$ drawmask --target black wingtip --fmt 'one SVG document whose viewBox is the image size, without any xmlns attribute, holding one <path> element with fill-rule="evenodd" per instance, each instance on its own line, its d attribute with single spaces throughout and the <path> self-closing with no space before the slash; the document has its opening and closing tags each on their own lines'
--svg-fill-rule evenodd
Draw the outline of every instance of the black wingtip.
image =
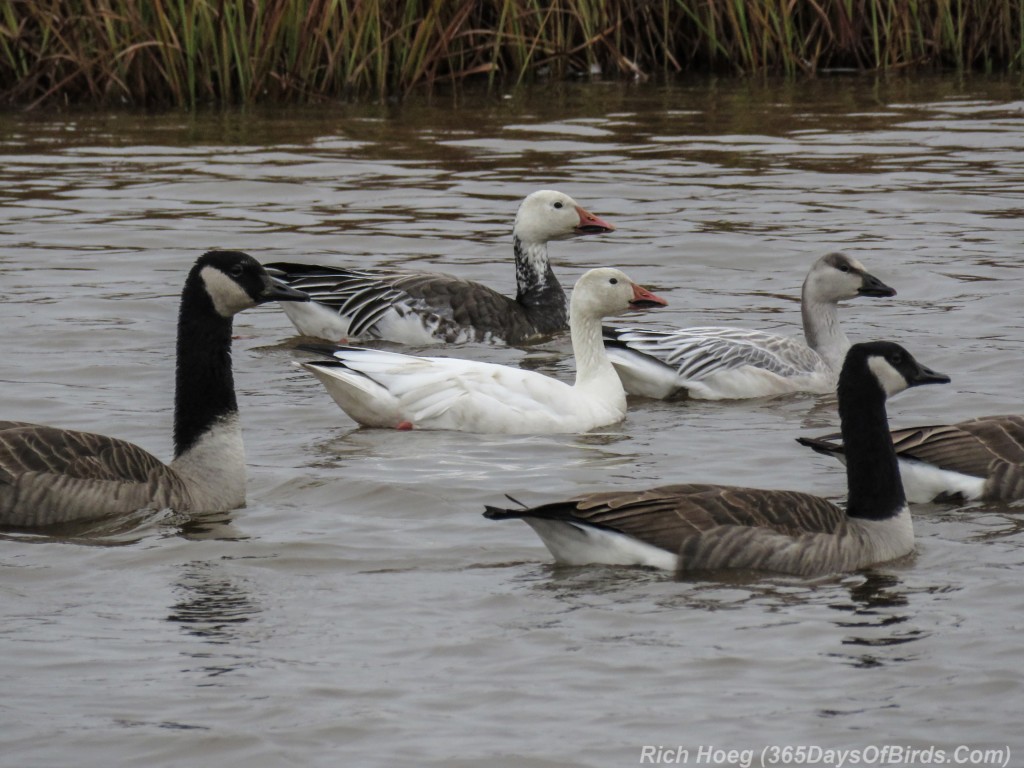
<svg viewBox="0 0 1024 768">
<path fill-rule="evenodd" d="M 514 519 L 521 516 L 521 512 L 516 510 L 512 510 L 485 505 L 484 517 L 491 520 L 497 520 Z"/>
<path fill-rule="evenodd" d="M 810 448 L 820 454 L 830 456 L 841 452 L 840 447 L 823 439 L 804 437 L 797 437 L 796 440 L 800 445 Z"/>
</svg>

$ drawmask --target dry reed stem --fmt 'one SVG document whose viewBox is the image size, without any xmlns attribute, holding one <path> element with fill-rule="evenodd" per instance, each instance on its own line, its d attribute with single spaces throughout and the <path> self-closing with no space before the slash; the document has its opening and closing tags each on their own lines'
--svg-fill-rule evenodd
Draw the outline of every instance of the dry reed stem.
<svg viewBox="0 0 1024 768">
<path fill-rule="evenodd" d="M 636 77 L 684 71 L 811 73 L 838 66 L 864 70 L 890 70 L 909 66 L 1014 71 L 1024 64 L 1024 0 L 584 0 L 146 0 L 6 0 L 0 7 L 0 99 L 9 104 L 74 103 L 195 105 L 209 103 L 293 102 L 358 95 L 385 98 L 421 86 L 485 75 L 490 83 L 515 83 L 540 76 L 566 77 L 600 70 L 603 74 Z"/>
</svg>

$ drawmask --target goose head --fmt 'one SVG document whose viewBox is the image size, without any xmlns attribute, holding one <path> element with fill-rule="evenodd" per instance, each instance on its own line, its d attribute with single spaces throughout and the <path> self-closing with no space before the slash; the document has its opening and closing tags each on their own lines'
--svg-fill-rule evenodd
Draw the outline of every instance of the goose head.
<svg viewBox="0 0 1024 768">
<path fill-rule="evenodd" d="M 237 251 L 209 251 L 199 258 L 190 272 L 187 285 L 194 285 L 206 293 L 217 313 L 223 317 L 228 318 L 245 309 L 271 301 L 309 301 L 308 295 L 290 287 L 271 276 L 257 260 L 247 254 Z"/>
<path fill-rule="evenodd" d="M 856 343 L 848 351 L 841 378 L 850 378 L 853 371 L 866 368 L 886 397 L 890 397 L 908 388 L 929 384 L 950 383 L 950 376 L 936 372 L 918 362 L 905 348 L 893 342 L 883 341 Z"/>
<path fill-rule="evenodd" d="M 890 297 L 896 295 L 896 291 L 869 273 L 858 260 L 848 255 L 836 252 L 825 255 L 816 261 L 805 280 L 803 292 L 806 299 L 819 303 L 832 303 L 861 296 L 878 297 Z"/>
<path fill-rule="evenodd" d="M 619 314 L 629 309 L 642 309 L 668 305 L 665 300 L 636 284 L 620 270 L 611 268 L 598 268 L 590 270 L 580 277 L 575 286 L 572 297 L 570 315 L 575 316 L 587 315 L 594 317 L 603 317 Z"/>
<path fill-rule="evenodd" d="M 524 199 L 518 210 L 513 233 L 525 242 L 539 243 L 570 238 L 578 235 L 597 234 L 614 231 L 615 227 L 587 211 L 568 195 L 554 190 L 541 190 L 531 194 Z"/>
</svg>

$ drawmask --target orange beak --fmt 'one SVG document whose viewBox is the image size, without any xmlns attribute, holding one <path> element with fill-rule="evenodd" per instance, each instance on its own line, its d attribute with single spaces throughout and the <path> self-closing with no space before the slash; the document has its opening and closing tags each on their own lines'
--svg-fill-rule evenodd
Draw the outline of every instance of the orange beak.
<svg viewBox="0 0 1024 768">
<path fill-rule="evenodd" d="M 667 301 L 638 285 L 633 284 L 633 298 L 630 302 L 631 308 L 651 308 L 659 306 L 667 306 Z"/>
<path fill-rule="evenodd" d="M 589 212 L 580 206 L 576 206 L 576 210 L 579 216 L 579 223 L 575 228 L 576 234 L 599 234 L 614 231 L 615 227 Z"/>
</svg>

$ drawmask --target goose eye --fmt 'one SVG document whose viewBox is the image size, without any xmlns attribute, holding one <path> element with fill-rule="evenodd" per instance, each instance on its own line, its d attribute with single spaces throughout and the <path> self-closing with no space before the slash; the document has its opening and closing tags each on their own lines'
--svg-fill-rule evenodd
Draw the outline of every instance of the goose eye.
<svg viewBox="0 0 1024 768">
<path fill-rule="evenodd" d="M 899 353 L 892 353 L 889 357 L 889 362 L 892 364 L 897 366 L 903 363 L 903 356 Z"/>
<path fill-rule="evenodd" d="M 849 273 L 851 269 L 849 265 L 844 264 L 838 267 L 839 271 L 843 272 L 844 273 Z"/>
<path fill-rule="evenodd" d="M 243 273 L 243 264 L 234 264 L 230 269 L 230 274 L 234 277 L 240 277 Z"/>
<path fill-rule="evenodd" d="M 618 282 L 617 278 L 613 278 L 615 277 L 609 279 L 610 284 L 617 284 Z"/>
<path fill-rule="evenodd" d="M 561 202 L 554 202 L 553 207 L 557 209 L 561 209 L 563 207 L 563 203 Z"/>
</svg>

